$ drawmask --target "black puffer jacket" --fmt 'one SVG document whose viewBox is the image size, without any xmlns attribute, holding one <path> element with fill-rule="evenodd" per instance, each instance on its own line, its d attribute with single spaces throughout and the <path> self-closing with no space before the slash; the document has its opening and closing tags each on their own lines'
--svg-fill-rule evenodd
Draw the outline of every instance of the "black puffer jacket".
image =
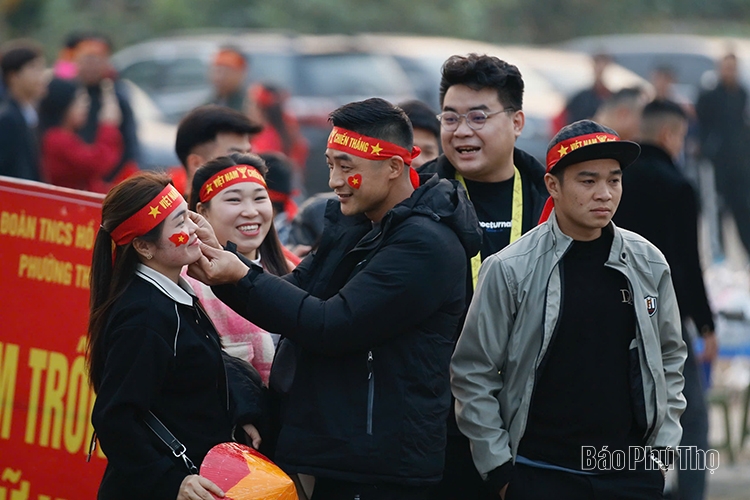
<svg viewBox="0 0 750 500">
<path fill-rule="evenodd" d="M 213 287 L 216 295 L 252 322 L 268 330 L 278 332 L 296 344 L 297 366 L 287 401 L 275 459 L 286 471 L 366 483 L 432 484 L 439 481 L 443 469 L 447 419 L 450 402 L 449 364 L 457 330 L 465 309 L 467 255 L 475 255 L 481 243 L 481 232 L 472 205 L 455 183 L 431 175 L 411 197 L 391 209 L 376 228 L 364 217 L 343 217 L 337 201 L 330 201 L 326 213 L 326 226 L 319 250 L 304 260 L 296 271 L 282 280 L 255 267 L 238 284 Z"/>
</svg>

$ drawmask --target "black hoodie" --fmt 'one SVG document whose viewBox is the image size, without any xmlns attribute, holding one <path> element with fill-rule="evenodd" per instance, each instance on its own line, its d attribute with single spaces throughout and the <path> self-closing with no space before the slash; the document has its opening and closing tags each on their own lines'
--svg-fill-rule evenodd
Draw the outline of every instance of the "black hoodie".
<svg viewBox="0 0 750 500">
<path fill-rule="evenodd" d="M 443 471 L 447 418 L 450 404 L 449 365 L 455 339 L 465 308 L 467 257 L 478 252 L 482 235 L 474 211 L 463 190 L 452 182 L 424 175 L 422 187 L 387 213 L 376 227 L 363 216 L 344 217 L 336 200 L 329 201 L 326 212 L 326 225 L 319 250 L 304 260 L 293 273 L 282 279 L 253 268 L 238 284 L 213 287 L 218 297 L 259 327 L 282 334 L 296 344 L 297 366 L 286 403 L 275 459 L 286 471 L 362 483 L 437 484 Z"/>
</svg>

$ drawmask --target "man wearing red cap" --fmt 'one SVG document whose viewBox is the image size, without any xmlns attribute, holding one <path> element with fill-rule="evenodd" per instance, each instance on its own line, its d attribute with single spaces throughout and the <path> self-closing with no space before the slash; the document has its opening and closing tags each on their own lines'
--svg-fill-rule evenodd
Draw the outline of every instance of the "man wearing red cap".
<svg viewBox="0 0 750 500">
<path fill-rule="evenodd" d="M 471 440 L 474 462 L 494 490 L 506 499 L 661 499 L 670 449 L 679 446 L 682 430 L 678 421 L 685 407 L 682 371 L 687 351 L 680 332 L 680 318 L 668 264 L 656 247 L 634 233 L 618 228 L 610 222 L 621 198 L 621 172 L 639 156 L 638 144 L 620 140 L 614 131 L 586 119 L 564 127 L 548 146 L 546 183 L 550 196 L 539 226 L 502 251 L 485 260 L 463 330 L 451 362 L 458 428 Z"/>
<path fill-rule="evenodd" d="M 445 456 L 446 426 L 450 403 L 449 362 L 455 335 L 465 312 L 467 258 L 479 250 L 481 235 L 476 216 L 463 190 L 453 183 L 430 175 L 420 180 L 409 166 L 420 150 L 413 148 L 412 127 L 404 111 L 379 98 L 344 105 L 331 114 L 332 128 L 326 153 L 329 170 L 329 184 L 339 199 L 330 201 L 325 212 L 326 223 L 319 247 L 285 278 L 278 278 L 213 247 L 202 247 L 206 257 L 190 271 L 205 283 L 228 285 L 212 287 L 215 294 L 248 320 L 282 336 L 271 373 L 270 387 L 285 394 L 275 460 L 288 474 L 309 474 L 316 478 L 313 500 L 429 499 L 442 474 Z"/>
</svg>

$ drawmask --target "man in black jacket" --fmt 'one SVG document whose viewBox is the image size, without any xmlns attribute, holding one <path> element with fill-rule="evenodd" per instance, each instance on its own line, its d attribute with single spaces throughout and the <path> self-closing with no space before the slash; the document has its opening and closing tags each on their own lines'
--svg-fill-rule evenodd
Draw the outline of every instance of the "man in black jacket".
<svg viewBox="0 0 750 500">
<path fill-rule="evenodd" d="M 466 57 L 453 56 L 443 64 L 440 93 L 442 113 L 438 117 L 441 123 L 441 141 L 444 154 L 421 168 L 420 173 L 437 173 L 439 177 L 458 180 L 465 188 L 476 211 L 483 233 L 481 252 L 470 259 L 471 280 L 467 285 L 467 309 L 482 260 L 499 251 L 536 226 L 548 194 L 544 181 L 545 168 L 533 157 L 514 146 L 523 129 L 525 118 L 522 106 L 524 83 L 517 67 L 490 56 L 472 54 Z M 496 496 L 484 487 L 481 477 L 474 467 L 467 439 L 459 433 L 452 410 L 448 425 L 448 446 L 444 479 L 434 498 L 492 498 Z"/>
<path fill-rule="evenodd" d="M 684 320 L 690 318 L 694 322 L 705 342 L 704 360 L 712 361 L 718 352 L 712 314 L 706 294 L 699 258 L 697 229 L 698 221 L 697 196 L 692 186 L 673 162 L 681 154 L 688 125 L 688 117 L 678 104 L 668 101 L 654 101 L 644 108 L 641 121 L 641 156 L 623 173 L 623 198 L 614 217 L 615 224 L 641 234 L 661 250 L 670 266 L 680 312 Z M 708 449 L 708 418 L 698 366 L 690 338 L 683 326 L 683 337 L 688 347 L 688 358 L 684 366 L 685 387 L 683 393 L 687 400 L 687 407 L 680 420 L 683 429 L 682 446 L 693 446 L 700 450 Z M 677 458 L 687 462 L 678 466 L 679 499 L 704 499 L 705 481 L 705 466 L 699 462 L 699 453 L 690 458 L 687 452 L 681 452 Z M 701 465 L 693 470 L 690 463 Z"/>
<path fill-rule="evenodd" d="M 739 80 L 738 62 L 735 54 L 729 53 L 722 58 L 717 69 L 719 80 L 714 88 L 701 93 L 696 104 L 696 113 L 698 117 L 701 155 L 713 163 L 716 189 L 734 218 L 743 245 L 746 251 L 750 252 L 750 177 L 750 163 L 747 158 L 746 145 L 750 139 L 750 128 L 747 121 L 747 111 L 748 93 Z"/>
<path fill-rule="evenodd" d="M 5 100 L 0 103 L 0 175 L 38 181 L 42 180 L 39 164 L 39 147 L 36 135 L 38 116 L 34 106 L 46 91 L 45 66 L 42 48 L 28 41 L 13 41 L 3 47 L 0 62 L 0 70 L 7 94 Z"/>
<path fill-rule="evenodd" d="M 441 477 L 445 459 L 446 425 L 450 403 L 449 362 L 466 303 L 467 258 L 479 250 L 481 234 L 473 208 L 457 185 L 433 175 L 419 178 L 408 167 L 418 150 L 412 148 L 412 127 L 403 111 L 380 98 L 345 105 L 330 114 L 334 128 L 328 142 L 329 184 L 338 197 L 327 205 L 326 224 L 318 250 L 306 258 L 293 273 L 281 279 L 240 261 L 233 254 L 202 245 L 205 258 L 191 268 L 191 273 L 208 284 L 230 283 L 212 288 L 219 298 L 258 326 L 284 335 L 270 378 L 287 380 L 289 387 L 279 382 L 277 389 L 287 390 L 275 460 L 285 471 L 316 476 L 313 499 L 427 499 Z M 279 359 L 291 340 L 297 363 L 286 364 L 286 374 Z"/>
</svg>

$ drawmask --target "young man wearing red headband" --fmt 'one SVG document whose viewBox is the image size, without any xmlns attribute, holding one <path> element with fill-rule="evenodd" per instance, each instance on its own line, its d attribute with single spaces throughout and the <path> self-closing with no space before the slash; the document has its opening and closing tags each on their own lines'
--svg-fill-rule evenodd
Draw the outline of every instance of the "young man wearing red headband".
<svg viewBox="0 0 750 500">
<path fill-rule="evenodd" d="M 196 170 L 205 163 L 218 157 L 236 153 L 246 154 L 252 152 L 251 137 L 262 130 L 262 126 L 250 120 L 247 116 L 240 112 L 225 106 L 213 105 L 204 105 L 195 108 L 182 119 L 178 125 L 175 144 L 175 151 L 185 170 L 185 178 L 180 170 L 171 173 L 175 184 L 187 198 L 189 198 L 192 180 Z"/>
<path fill-rule="evenodd" d="M 408 166 L 419 151 L 412 147 L 412 127 L 403 111 L 380 98 L 345 105 L 330 114 L 334 127 L 325 150 L 330 172 L 329 184 L 338 197 L 327 205 L 325 230 L 318 250 L 306 258 L 292 274 L 281 279 L 240 261 L 233 254 L 204 246 L 204 258 L 190 271 L 205 283 L 229 285 L 212 287 L 217 296 L 253 323 L 287 337 L 282 342 L 296 357 L 296 363 L 280 365 L 281 344 L 271 374 L 271 386 L 286 393 L 275 459 L 288 473 L 310 474 L 317 479 L 312 499 L 432 499 L 430 489 L 440 480 L 444 464 L 446 424 L 450 402 L 448 370 L 455 335 L 465 311 L 467 257 L 478 252 L 481 235 L 476 216 L 463 191 L 451 182 L 433 176 L 420 180 Z"/>
<path fill-rule="evenodd" d="M 543 181 L 544 167 L 533 157 L 514 146 L 525 125 L 525 116 L 522 110 L 524 83 L 518 68 L 493 56 L 471 54 L 467 56 L 453 56 L 443 64 L 440 89 L 441 107 L 440 134 L 444 155 L 420 168 L 420 173 L 435 172 L 442 178 L 455 179 L 464 186 L 475 209 L 483 231 L 482 251 L 471 258 L 471 279 L 467 286 L 467 308 L 474 289 L 482 260 L 499 251 L 536 226 L 541 210 L 548 195 Z M 494 493 L 487 491 L 472 462 L 468 440 L 459 433 L 452 413 L 448 425 L 448 449 L 444 479 L 436 494 L 436 499 L 452 500 L 458 498 L 488 499 L 497 497 Z"/>
<path fill-rule="evenodd" d="M 687 351 L 680 332 L 680 318 L 668 264 L 658 249 L 637 234 L 618 228 L 610 222 L 620 200 L 622 170 L 636 159 L 641 148 L 635 143 L 621 140 L 613 131 L 587 119 L 565 126 L 548 146 L 546 184 L 551 196 L 538 227 L 484 262 L 475 294 L 452 360 L 452 383 L 459 429 L 471 440 L 474 462 L 495 492 L 505 499 L 662 499 L 663 475 L 669 453 L 661 450 L 678 447 L 682 431 L 678 420 L 685 407 L 682 370 Z"/>
</svg>

